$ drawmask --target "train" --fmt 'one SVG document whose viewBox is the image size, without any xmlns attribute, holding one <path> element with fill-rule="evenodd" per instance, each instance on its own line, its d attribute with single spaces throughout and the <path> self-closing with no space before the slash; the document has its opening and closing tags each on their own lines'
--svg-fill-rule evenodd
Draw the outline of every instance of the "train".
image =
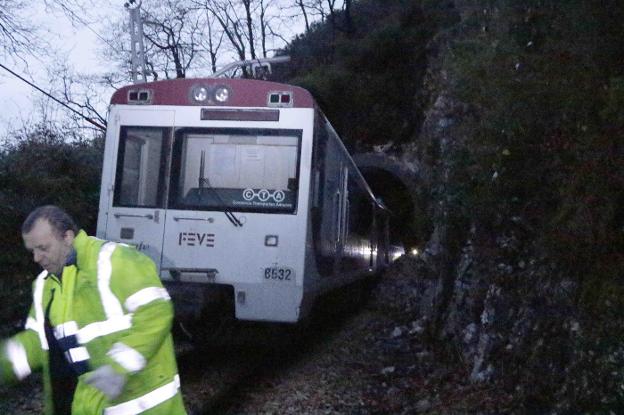
<svg viewBox="0 0 624 415">
<path fill-rule="evenodd" d="M 132 245 L 152 258 L 162 281 L 172 297 L 177 314 L 197 317 L 207 308 L 217 304 L 231 310 L 236 320 L 262 322 L 297 323 L 308 315 L 316 299 L 323 294 L 380 272 L 392 261 L 389 233 L 389 210 L 375 196 L 336 132 L 310 93 L 301 87 L 257 79 L 227 78 L 183 78 L 128 85 L 113 92 L 109 108 L 96 235 L 101 238 Z"/>
</svg>

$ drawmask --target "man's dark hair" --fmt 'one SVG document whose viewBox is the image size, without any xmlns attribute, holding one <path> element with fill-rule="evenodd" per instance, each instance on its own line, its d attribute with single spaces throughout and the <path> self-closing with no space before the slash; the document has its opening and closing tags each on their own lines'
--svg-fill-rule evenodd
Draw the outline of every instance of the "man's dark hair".
<svg viewBox="0 0 624 415">
<path fill-rule="evenodd" d="M 29 233 L 33 228 L 35 224 L 39 219 L 43 219 L 47 221 L 57 233 L 57 236 L 61 238 L 65 235 L 66 231 L 70 230 L 77 234 L 79 230 L 78 226 L 70 215 L 61 208 L 54 205 L 46 205 L 38 207 L 31 212 L 23 223 L 21 228 L 22 234 Z"/>
</svg>

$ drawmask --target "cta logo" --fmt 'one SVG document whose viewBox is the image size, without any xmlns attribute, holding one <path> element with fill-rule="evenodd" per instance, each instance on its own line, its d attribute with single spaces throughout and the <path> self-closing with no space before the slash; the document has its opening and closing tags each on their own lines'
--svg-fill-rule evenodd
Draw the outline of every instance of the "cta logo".
<svg viewBox="0 0 624 415">
<path fill-rule="evenodd" d="M 281 203 L 285 198 L 285 194 L 283 191 L 279 190 L 272 192 L 266 189 L 262 189 L 257 192 L 250 188 L 248 188 L 243 191 L 243 198 L 247 201 L 258 200 L 264 202 L 271 200 L 276 203 Z"/>
</svg>

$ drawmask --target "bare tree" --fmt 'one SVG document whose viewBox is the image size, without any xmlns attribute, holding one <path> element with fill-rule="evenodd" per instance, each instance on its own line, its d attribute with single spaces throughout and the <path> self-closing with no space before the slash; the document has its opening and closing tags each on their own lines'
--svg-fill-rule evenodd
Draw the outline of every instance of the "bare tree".
<svg viewBox="0 0 624 415">
<path fill-rule="evenodd" d="M 67 59 L 58 58 L 48 69 L 50 91 L 55 97 L 63 102 L 66 106 L 55 106 L 57 113 L 54 117 L 48 112 L 48 120 L 58 120 L 61 125 L 72 125 L 76 130 L 91 131 L 95 135 L 101 133 L 101 127 L 106 125 L 106 103 L 101 91 L 106 86 L 100 75 L 86 75 L 77 72 L 67 63 Z M 42 97 L 40 106 L 43 108 L 50 101 Z M 67 123 L 68 118 L 72 123 Z"/>
<path fill-rule="evenodd" d="M 329 19 L 332 20 L 335 18 L 335 10 L 336 0 L 325 0 L 325 3 L 327 7 L 327 9 L 329 13 Z"/>
<path fill-rule="evenodd" d="M 288 43 L 286 36 L 294 36 L 291 27 L 293 23 L 291 16 L 285 16 L 284 12 L 287 8 L 282 5 L 283 0 L 194 0 L 197 7 L 202 8 L 215 18 L 228 42 L 231 49 L 239 60 L 257 59 L 261 56 L 266 58 L 273 48 L 271 46 L 277 43 L 284 45 Z M 284 31 L 289 31 L 288 35 Z"/>
<path fill-rule="evenodd" d="M 344 17 L 345 31 L 348 33 L 352 33 L 354 30 L 352 16 L 351 12 L 352 0 L 344 0 Z"/>
<path fill-rule="evenodd" d="M 254 26 L 254 20 L 252 15 L 251 6 L 252 0 L 241 0 L 245 11 L 245 21 L 247 29 L 247 40 L 249 45 L 250 53 L 252 59 L 256 59 L 255 45 Z"/>
<path fill-rule="evenodd" d="M 280 34 L 274 31 L 272 23 L 275 19 L 279 22 L 283 20 L 281 15 L 277 15 L 272 11 L 280 9 L 276 7 L 275 0 L 259 0 L 258 13 L 261 45 L 263 57 L 267 57 L 268 53 L 267 42 L 270 36 L 274 38 L 280 38 L 285 44 L 289 42 Z"/>
<path fill-rule="evenodd" d="M 303 0 L 295 0 L 295 3 L 297 7 L 301 10 L 301 13 L 304 19 L 305 23 L 306 32 L 310 31 L 310 20 L 308 16 L 308 7 L 305 1 Z"/>
<path fill-rule="evenodd" d="M 296 5 L 301 11 L 302 15 L 306 22 L 306 30 L 310 29 L 309 19 L 318 19 L 329 22 L 333 30 L 343 30 L 348 31 L 352 30 L 352 22 L 351 9 L 353 2 L 352 0 L 295 0 Z M 341 10 L 344 14 L 344 29 L 338 25 L 337 15 Z"/>
<path fill-rule="evenodd" d="M 7 70 L 14 77 L 28 84 L 32 89 L 32 96 L 29 100 L 36 110 L 28 111 L 29 118 L 20 117 L 22 126 L 37 123 L 49 124 L 58 122 L 65 125 L 68 119 L 73 120 L 73 125 L 83 128 L 87 125 L 85 119 L 90 119 L 89 129 L 100 134 L 106 123 L 102 112 L 107 106 L 96 104 L 100 96 L 100 91 L 93 88 L 93 80 L 87 82 L 86 77 L 69 72 L 67 64 L 67 56 L 59 57 L 62 47 L 46 40 L 38 34 L 44 29 L 38 26 L 37 16 L 44 12 L 48 15 L 63 13 L 73 22 L 79 22 L 71 18 L 80 14 L 72 12 L 82 0 L 62 0 L 38 3 L 18 0 L 0 0 L 0 56 L 3 63 L 21 61 L 22 67 L 15 71 Z M 41 82 L 41 75 L 39 66 L 48 68 L 49 82 Z M 32 65 L 35 60 L 41 65 Z M 80 24 L 86 24 L 83 17 Z"/>
<path fill-rule="evenodd" d="M 98 5 L 97 0 L 43 0 L 46 10 L 53 13 L 60 12 L 66 16 L 74 27 L 91 24 L 98 20 L 94 17 L 88 16 L 88 10 L 92 9 Z"/>
<path fill-rule="evenodd" d="M 302 0 L 302 3 L 304 3 L 304 7 L 307 9 L 309 14 L 313 16 L 322 21 L 325 21 L 330 11 L 325 8 L 324 0 Z"/>
<path fill-rule="evenodd" d="M 186 77 L 189 70 L 207 66 L 216 67 L 216 60 L 222 41 L 220 34 L 215 29 L 218 25 L 206 15 L 205 11 L 193 6 L 192 2 L 187 0 L 168 0 L 157 2 L 151 2 L 141 9 L 142 13 L 147 77 L 153 80 L 161 79 L 182 78 Z M 124 15 L 121 21 L 112 21 L 107 31 L 108 35 L 104 47 L 108 56 L 112 56 L 118 67 L 117 71 L 124 76 L 111 72 L 106 77 L 110 85 L 118 85 L 118 81 L 127 82 L 129 78 L 131 57 L 130 46 L 130 35 L 128 31 L 128 16 Z"/>
<path fill-rule="evenodd" d="M 325 15 L 330 25 L 332 31 L 332 35 L 335 36 L 335 32 L 340 29 L 338 26 L 337 17 L 337 13 L 336 4 L 337 0 L 325 0 L 324 6 L 326 7 L 326 13 Z M 323 4 L 321 4 L 321 8 L 323 11 Z M 318 0 L 319 3 L 323 0 Z"/>
<path fill-rule="evenodd" d="M 232 0 L 208 0 L 203 2 L 203 7 L 216 18 L 234 50 L 240 60 L 246 60 L 247 46 L 241 20 L 238 15 L 237 10 Z"/>
<path fill-rule="evenodd" d="M 24 60 L 25 55 L 38 51 L 42 45 L 39 43 L 43 40 L 39 37 L 37 28 L 33 26 L 32 22 L 28 15 L 32 10 L 29 2 L 20 0 L 0 0 L 0 56 L 7 58 Z"/>
<path fill-rule="evenodd" d="M 70 114 L 77 126 L 100 132 L 100 130 L 95 128 L 93 124 L 85 125 L 84 118 L 90 119 L 101 125 L 107 125 L 106 114 L 101 112 L 101 108 L 105 108 L 102 101 L 102 97 L 94 86 L 99 87 L 102 82 L 98 76 L 92 75 L 82 75 L 69 73 L 65 73 L 60 79 L 62 89 L 60 93 L 66 103 L 79 111 L 82 115 L 81 119 L 74 113 Z"/>
<path fill-rule="evenodd" d="M 200 40 L 200 44 L 202 48 L 208 55 L 209 62 L 212 73 L 217 72 L 217 64 L 219 56 L 219 52 L 223 43 L 225 33 L 217 27 L 216 17 L 204 9 L 205 14 L 205 19 L 207 34 L 208 36 Z"/>
<path fill-rule="evenodd" d="M 287 15 L 288 6 L 292 7 L 292 2 L 287 0 L 165 0 L 145 5 L 143 12 L 143 23 L 145 39 L 147 66 L 153 79 L 177 77 L 186 77 L 189 71 L 195 74 L 202 74 L 202 68 L 209 68 L 212 73 L 216 72 L 218 67 L 233 59 L 246 60 L 266 57 L 273 51 L 283 47 L 295 34 L 296 27 L 305 20 L 299 13 L 295 15 Z M 124 33 L 125 25 L 117 21 L 108 42 L 113 44 L 110 52 L 121 65 L 125 73 L 129 73 L 129 35 Z M 108 83 L 115 84 L 119 79 L 111 73 L 107 77 Z M 308 25 L 317 18 L 315 13 L 307 13 Z M 244 71 L 243 76 L 250 75 Z M 318 2 L 322 0 L 306 0 Z"/>
<path fill-rule="evenodd" d="M 204 33 L 204 26 L 200 15 L 183 2 L 168 0 L 145 10 L 144 26 L 146 43 L 146 57 L 153 67 L 155 73 L 162 72 L 166 78 L 170 78 L 172 71 L 177 78 L 184 78 L 198 52 L 199 42 Z"/>
</svg>

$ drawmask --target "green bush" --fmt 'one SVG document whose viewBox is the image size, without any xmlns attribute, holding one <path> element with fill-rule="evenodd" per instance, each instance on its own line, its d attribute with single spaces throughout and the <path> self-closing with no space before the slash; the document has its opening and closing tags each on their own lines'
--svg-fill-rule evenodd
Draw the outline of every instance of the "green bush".
<svg viewBox="0 0 624 415">
<path fill-rule="evenodd" d="M 354 30 L 348 33 L 332 30 L 328 24 L 315 26 L 306 36 L 295 39 L 285 52 L 293 58 L 292 70 L 285 77 L 287 82 L 299 85 L 311 91 L 338 132 L 348 144 L 364 150 L 374 145 L 391 142 L 402 143 L 409 141 L 420 127 L 424 102 L 419 92 L 426 69 L 426 46 L 434 31 L 435 22 L 428 19 L 418 2 L 369 0 L 353 3 Z"/>
<path fill-rule="evenodd" d="M 82 140 L 78 137 L 68 137 L 63 133 L 40 125 L 16 135 L 11 142 L 6 144 L 0 154 L 0 252 L 0 265 L 4 271 L 0 284 L 0 315 L 10 320 L 22 317 L 30 295 L 30 284 L 38 269 L 23 246 L 20 229 L 21 224 L 30 211 L 38 206 L 46 204 L 56 204 L 67 210 L 76 220 L 81 227 L 91 233 L 95 231 L 98 207 L 103 147 L 102 139 L 91 141 Z"/>
<path fill-rule="evenodd" d="M 598 274 L 605 279 L 604 266 L 599 270 L 592 265 L 611 263 L 614 270 L 621 266 L 623 258 L 616 252 L 622 243 L 622 209 L 624 176 L 621 167 L 623 128 L 621 110 L 624 99 L 624 84 L 621 77 L 624 52 L 622 45 L 624 8 L 616 2 L 558 1 L 530 1 L 508 0 L 494 2 L 468 19 L 464 29 L 472 34 L 454 45 L 449 63 L 455 81 L 455 89 L 464 102 L 470 103 L 478 115 L 464 126 L 470 139 L 468 156 L 464 156 L 465 168 L 470 168 L 474 179 L 456 184 L 464 189 L 466 197 L 463 204 L 466 216 L 478 215 L 483 221 L 494 224 L 520 220 L 531 231 L 530 238 L 541 241 L 566 269 L 579 275 Z"/>
</svg>

